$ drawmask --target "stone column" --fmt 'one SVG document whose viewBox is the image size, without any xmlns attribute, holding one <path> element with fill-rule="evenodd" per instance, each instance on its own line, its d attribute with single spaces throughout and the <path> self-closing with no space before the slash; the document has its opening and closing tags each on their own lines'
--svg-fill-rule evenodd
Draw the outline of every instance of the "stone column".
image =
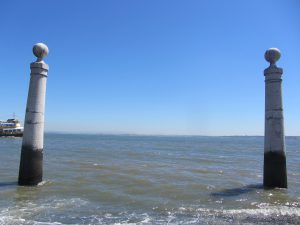
<svg viewBox="0 0 300 225">
<path fill-rule="evenodd" d="M 45 44 L 41 43 L 37 43 L 33 48 L 33 53 L 38 59 L 30 65 L 31 73 L 28 96 L 27 101 L 26 112 L 24 124 L 24 130 L 22 146 L 21 153 L 21 159 L 20 163 L 18 185 L 36 185 L 42 181 L 43 171 L 43 149 L 44 127 L 44 119 L 45 101 L 46 87 L 47 75 L 49 67 L 42 59 L 48 54 L 48 48 Z"/>
<path fill-rule="evenodd" d="M 277 67 L 276 62 L 280 57 L 281 55 L 279 50 L 275 48 L 271 48 L 265 52 L 265 58 L 270 64 L 270 66 L 264 70 L 265 82 L 265 128 L 264 151 L 264 177 L 263 179 L 264 187 L 269 188 L 287 188 L 287 179 L 286 162 L 285 147 L 284 124 L 283 114 L 282 97 L 282 89 L 281 85 L 282 81 L 281 77 L 283 72 L 281 68 Z"/>
</svg>

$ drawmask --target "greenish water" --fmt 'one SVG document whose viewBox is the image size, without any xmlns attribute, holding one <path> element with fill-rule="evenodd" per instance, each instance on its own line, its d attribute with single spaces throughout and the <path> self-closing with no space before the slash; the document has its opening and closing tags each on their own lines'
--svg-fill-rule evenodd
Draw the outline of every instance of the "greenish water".
<svg viewBox="0 0 300 225">
<path fill-rule="evenodd" d="M 300 224 L 300 137 L 287 137 L 286 144 L 289 189 L 263 190 L 262 185 L 263 147 L 263 137 L 208 137 L 97 135 L 46 134 L 44 153 L 44 182 L 37 187 L 20 187 L 16 185 L 21 147 L 21 138 L 0 138 L 0 224 Z"/>
</svg>

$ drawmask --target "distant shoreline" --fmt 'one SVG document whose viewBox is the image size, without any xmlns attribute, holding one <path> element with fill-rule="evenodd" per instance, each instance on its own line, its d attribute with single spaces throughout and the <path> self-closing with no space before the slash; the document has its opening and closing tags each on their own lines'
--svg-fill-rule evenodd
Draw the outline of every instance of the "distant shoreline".
<svg viewBox="0 0 300 225">
<path fill-rule="evenodd" d="M 74 132 L 68 132 L 50 131 L 46 131 L 45 134 L 54 134 L 73 135 L 90 135 L 109 136 L 130 136 L 152 137 L 264 137 L 264 135 L 188 135 L 164 134 L 140 134 L 120 133 L 94 133 Z M 286 137 L 300 137 L 300 136 L 290 135 L 286 135 Z"/>
</svg>

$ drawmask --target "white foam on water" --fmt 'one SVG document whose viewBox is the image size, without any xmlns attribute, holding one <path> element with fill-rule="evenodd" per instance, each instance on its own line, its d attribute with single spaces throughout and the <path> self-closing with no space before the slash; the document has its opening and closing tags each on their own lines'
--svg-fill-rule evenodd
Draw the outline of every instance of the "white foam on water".
<svg viewBox="0 0 300 225">
<path fill-rule="evenodd" d="M 145 223 L 150 223 L 151 221 L 151 217 L 150 217 L 146 214 L 142 214 L 145 215 L 144 221 L 143 219 L 140 223 L 144 224 Z"/>
<path fill-rule="evenodd" d="M 39 222 L 33 221 L 33 225 L 64 225 L 62 223 L 56 222 L 48 222 L 50 223 L 46 222 Z"/>
<path fill-rule="evenodd" d="M 293 208 L 285 206 L 268 206 L 270 207 L 255 209 L 242 209 L 222 210 L 213 212 L 211 217 L 218 219 L 219 222 L 225 221 L 230 223 L 228 224 L 266 224 L 270 225 L 283 224 L 300 224 L 300 208 Z M 214 223 L 217 224 L 223 224 L 221 223 Z"/>
<path fill-rule="evenodd" d="M 129 223 L 123 222 L 125 223 L 121 222 L 117 222 L 119 223 L 113 223 L 113 225 L 136 225 L 136 223 Z"/>
<path fill-rule="evenodd" d="M 103 213 L 84 214 L 81 216 L 75 215 L 70 215 L 66 212 L 77 208 L 81 211 L 81 207 L 85 208 L 88 202 L 79 198 L 73 198 L 69 199 L 49 199 L 41 205 L 35 204 L 32 202 L 24 202 L 19 206 L 14 206 L 0 211 L 0 225 L 25 224 L 46 225 L 55 224 L 53 225 L 72 224 L 104 224 L 127 225 L 169 224 L 215 224 L 219 225 L 230 224 L 242 224 L 246 223 L 251 224 L 294 224 L 300 223 L 300 209 L 297 202 L 289 202 L 284 205 L 278 206 L 274 206 L 267 203 L 252 203 L 258 208 L 252 209 L 214 209 L 189 207 L 183 206 L 176 209 L 167 209 L 156 211 L 141 213 L 124 211 L 117 213 L 109 212 Z M 63 215 L 60 217 L 54 214 L 57 212 Z M 41 217 L 34 217 L 41 214 Z M 278 223 L 276 219 L 280 220 Z"/>
<path fill-rule="evenodd" d="M 271 207 L 256 209 L 250 209 L 232 210 L 224 210 L 223 212 L 226 214 L 233 214 L 231 215 L 240 214 L 254 215 L 273 216 L 273 215 L 280 216 L 294 216 L 299 217 L 299 223 L 300 221 L 300 208 L 294 208 L 286 206 L 271 206 Z"/>
<path fill-rule="evenodd" d="M 206 188 L 208 190 L 212 190 L 216 188 L 214 185 L 207 185 Z"/>
<path fill-rule="evenodd" d="M 3 225 L 7 225 L 20 224 L 24 224 L 25 220 L 20 218 L 15 218 L 12 216 L 2 216 L 0 213 L 0 224 Z"/>
<path fill-rule="evenodd" d="M 126 211 L 125 211 L 115 214 L 109 213 L 105 213 L 101 215 L 95 215 L 83 217 L 80 217 L 80 219 L 81 223 L 86 224 L 101 224 L 128 225 L 134 225 L 138 224 L 141 225 L 152 224 L 152 218 L 146 213 L 139 214 L 135 213 L 130 213 Z"/>
<path fill-rule="evenodd" d="M 43 186 L 51 182 L 49 181 L 45 180 L 39 183 L 38 184 L 37 186 Z"/>
<path fill-rule="evenodd" d="M 300 208 L 291 207 L 287 206 L 270 206 L 267 204 L 260 204 L 260 208 L 254 209 L 231 209 L 227 210 L 223 209 L 224 210 L 209 209 L 201 208 L 197 209 L 197 211 L 203 213 L 204 215 L 229 216 L 233 216 L 233 218 L 237 217 L 241 217 L 249 218 L 247 217 L 257 218 L 261 217 L 262 218 L 278 216 L 286 216 L 291 217 L 297 219 L 298 217 L 298 221 L 300 224 Z"/>
<path fill-rule="evenodd" d="M 85 205 L 87 202 L 79 198 L 73 198 L 69 199 L 49 199 L 44 203 L 39 205 L 35 203 L 28 201 L 24 201 L 21 205 L 17 205 L 0 210 L 0 225 L 21 224 L 41 224 L 45 225 L 49 224 L 61 224 L 63 223 L 53 221 L 49 222 L 42 222 L 38 221 L 39 219 L 34 220 L 33 216 L 40 215 L 46 215 L 50 218 L 49 214 L 52 213 L 51 211 L 59 210 L 60 211 L 73 209 Z"/>
</svg>

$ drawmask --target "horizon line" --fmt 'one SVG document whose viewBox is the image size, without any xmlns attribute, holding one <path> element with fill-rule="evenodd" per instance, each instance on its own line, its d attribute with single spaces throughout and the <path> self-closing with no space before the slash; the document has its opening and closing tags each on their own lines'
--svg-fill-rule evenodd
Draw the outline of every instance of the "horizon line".
<svg viewBox="0 0 300 225">
<path fill-rule="evenodd" d="M 172 136 L 191 137 L 264 137 L 264 135 L 247 135 L 249 134 L 241 135 L 237 135 L 233 134 L 227 135 L 215 135 L 195 134 L 147 134 L 127 133 L 120 133 L 100 132 L 81 132 L 61 131 L 45 131 L 45 134 L 64 134 L 83 135 L 108 135 L 123 136 L 121 135 L 128 136 Z M 285 137 L 300 137 L 300 135 L 285 135 Z"/>
</svg>

